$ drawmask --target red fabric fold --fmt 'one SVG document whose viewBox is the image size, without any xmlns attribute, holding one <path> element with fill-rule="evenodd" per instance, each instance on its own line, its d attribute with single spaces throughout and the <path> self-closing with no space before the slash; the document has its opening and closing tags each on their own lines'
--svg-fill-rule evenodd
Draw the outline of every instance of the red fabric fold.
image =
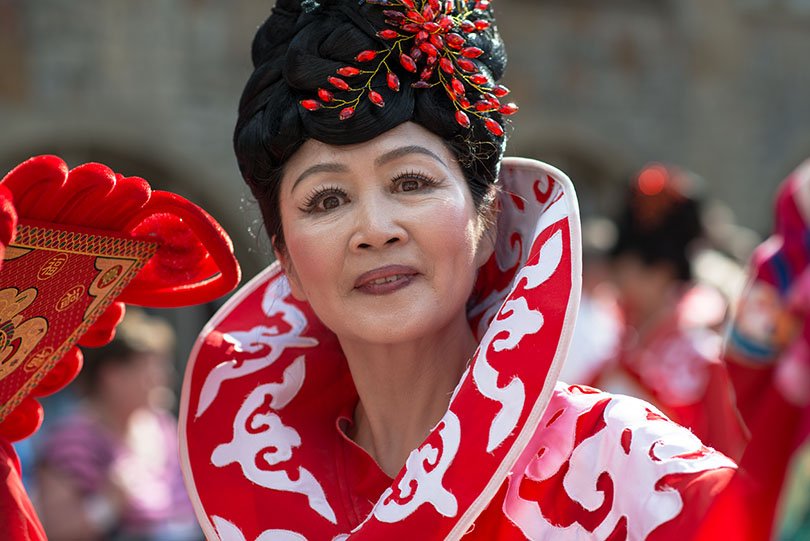
<svg viewBox="0 0 810 541">
<path fill-rule="evenodd" d="M 0 477 L 4 483 L 0 489 L 0 515 L 4 541 L 47 541 L 44 529 L 40 522 L 22 483 L 20 462 L 15 452 L 9 443 L 0 438 Z"/>
</svg>

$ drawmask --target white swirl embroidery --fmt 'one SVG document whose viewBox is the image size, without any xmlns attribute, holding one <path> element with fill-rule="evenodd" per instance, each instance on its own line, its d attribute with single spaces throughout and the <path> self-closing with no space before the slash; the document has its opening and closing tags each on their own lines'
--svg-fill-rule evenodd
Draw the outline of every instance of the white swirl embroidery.
<svg viewBox="0 0 810 541">
<path fill-rule="evenodd" d="M 525 401 L 525 389 L 521 379 L 515 378 L 502 388 L 498 386 L 499 372 L 486 361 L 490 346 L 497 352 L 515 348 L 525 336 L 537 333 L 542 328 L 544 321 L 542 313 L 529 308 L 524 298 L 518 297 L 506 301 L 482 340 L 482 344 L 473 363 L 473 378 L 480 393 L 485 396 L 500 403 L 502 408 L 496 415 L 490 427 L 487 452 L 492 452 L 506 439 L 516 426 Z M 562 258 L 563 248 L 561 231 L 557 231 L 548 239 L 540 250 L 537 265 L 524 267 L 516 279 L 517 284 L 525 278 L 525 289 L 534 289 L 549 279 L 558 268 Z"/>
<path fill-rule="evenodd" d="M 306 317 L 299 309 L 283 300 L 289 292 L 289 284 L 283 277 L 268 286 L 263 297 L 262 306 L 265 315 L 272 317 L 280 314 L 284 321 L 290 325 L 291 329 L 282 332 L 278 326 L 257 326 L 247 331 L 235 331 L 224 335 L 223 339 L 233 345 L 234 350 L 238 352 L 255 353 L 267 350 L 267 354 L 255 358 L 238 361 L 234 359 L 222 362 L 210 371 L 201 389 L 195 417 L 200 417 L 215 400 L 223 382 L 252 374 L 270 366 L 278 360 L 287 348 L 313 347 L 318 345 L 318 341 L 301 335 L 307 324 Z"/>
<path fill-rule="evenodd" d="M 683 506 L 681 495 L 677 490 L 658 487 L 660 480 L 671 473 L 699 472 L 722 467 L 734 467 L 734 463 L 722 455 L 705 448 L 691 432 L 669 421 L 647 403 L 630 397 L 616 397 L 603 393 L 576 395 L 562 390 L 560 385 L 541 423 L 545 428 L 539 431 L 525 452 L 536 453 L 525 466 L 510 481 L 504 507 L 507 514 L 529 539 L 544 539 L 551 536 L 556 540 L 607 539 L 624 520 L 630 539 L 646 539 L 651 532 L 680 513 Z M 547 483 L 563 474 L 562 493 L 555 492 L 557 500 L 568 498 L 582 508 L 576 516 L 584 522 L 572 520 L 570 524 L 561 525 L 546 517 L 540 507 L 546 502 L 523 499 L 520 494 L 523 483 Z M 601 404 L 604 410 L 600 415 L 606 424 L 575 446 L 576 428 L 580 417 L 592 414 Z M 634 490 L 618 489 L 619 483 L 623 486 L 632 486 Z"/>
<path fill-rule="evenodd" d="M 421 447 L 411 452 L 406 462 L 404 474 L 394 488 L 388 488 L 379 499 L 373 510 L 373 516 L 383 523 L 391 523 L 403 520 L 414 512 L 423 504 L 430 504 L 442 515 L 448 517 L 456 516 L 458 509 L 457 499 L 443 486 L 443 479 L 457 452 L 460 442 L 460 421 L 454 413 L 448 411 L 427 440 Z"/>
<path fill-rule="evenodd" d="M 293 455 L 293 448 L 301 446 L 301 438 L 296 430 L 284 424 L 276 412 L 288 404 L 300 390 L 305 378 L 305 360 L 301 355 L 284 372 L 282 382 L 261 385 L 252 391 L 240 408 L 234 420 L 234 436 L 230 442 L 217 446 L 212 454 L 211 461 L 217 467 L 224 467 L 232 463 L 239 463 L 246 478 L 265 488 L 302 494 L 307 497 L 311 508 L 333 524 L 337 523 L 335 513 L 326 498 L 323 488 L 310 471 L 303 467 L 284 463 L 290 461 Z"/>
<path fill-rule="evenodd" d="M 234 524 L 224 518 L 217 516 L 212 516 L 212 520 L 218 535 L 221 541 L 247 541 L 241 530 Z M 265 531 L 257 537 L 255 541 L 307 541 L 305 536 L 289 530 L 274 529 Z"/>
</svg>

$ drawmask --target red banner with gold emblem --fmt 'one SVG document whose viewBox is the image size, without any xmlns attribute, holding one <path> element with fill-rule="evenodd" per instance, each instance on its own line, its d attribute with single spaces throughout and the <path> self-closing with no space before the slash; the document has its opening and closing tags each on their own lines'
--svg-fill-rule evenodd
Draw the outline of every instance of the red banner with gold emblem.
<svg viewBox="0 0 810 541">
<path fill-rule="evenodd" d="M 134 239 L 114 232 L 87 231 L 71 226 L 24 222 L 18 224 L 16 240 L 7 247 L 0 277 L 0 422 L 5 418 L 80 338 L 145 264 L 158 248 L 158 244 Z"/>
</svg>

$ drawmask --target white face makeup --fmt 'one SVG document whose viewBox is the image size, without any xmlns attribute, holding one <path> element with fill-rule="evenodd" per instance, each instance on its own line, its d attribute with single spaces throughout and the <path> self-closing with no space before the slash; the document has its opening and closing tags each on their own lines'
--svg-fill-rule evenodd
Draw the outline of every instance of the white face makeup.
<svg viewBox="0 0 810 541">
<path fill-rule="evenodd" d="M 405 123 L 366 143 L 346 146 L 331 146 L 312 140 L 305 143 L 287 163 L 280 190 L 280 210 L 287 251 L 280 255 L 296 297 L 307 300 L 321 320 L 341 338 L 380 344 L 418 340 L 466 320 L 465 307 L 478 268 L 491 255 L 491 244 L 483 239 L 482 222 L 475 210 L 469 188 L 457 162 L 440 138 L 414 123 Z"/>
</svg>

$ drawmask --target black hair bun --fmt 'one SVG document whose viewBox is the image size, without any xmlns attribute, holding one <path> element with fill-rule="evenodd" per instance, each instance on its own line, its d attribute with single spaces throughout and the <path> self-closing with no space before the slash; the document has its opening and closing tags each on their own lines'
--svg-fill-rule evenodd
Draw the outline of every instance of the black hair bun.
<svg viewBox="0 0 810 541">
<path fill-rule="evenodd" d="M 483 119 L 473 116 L 469 128 L 461 127 L 454 116 L 456 110 L 443 86 L 439 84 L 423 89 L 411 88 L 420 78 L 403 68 L 393 54 L 385 66 L 402 81 L 397 93 L 386 87 L 384 73 L 368 82 L 368 88 L 377 92 L 384 98 L 385 106 L 380 108 L 367 99 L 360 100 L 352 117 L 341 121 L 336 109 L 309 111 L 299 105 L 302 100 L 317 97 L 319 88 L 329 88 L 328 79 L 341 67 L 358 65 L 355 58 L 360 51 L 385 49 L 388 45 L 376 32 L 386 28 L 386 7 L 375 3 L 352 0 L 323 0 L 317 1 L 279 0 L 270 16 L 257 32 L 253 41 L 252 56 L 255 69 L 243 92 L 234 139 L 236 153 L 242 172 L 248 182 L 269 176 L 262 171 L 266 165 L 279 166 L 309 137 L 330 144 L 350 144 L 367 141 L 407 121 L 414 121 L 473 156 L 460 156 L 462 163 L 478 164 L 475 170 L 465 171 L 493 182 L 497 179 L 497 168 L 504 149 L 503 138 L 488 132 Z M 465 35 L 467 46 L 480 48 L 483 52 L 475 61 L 478 71 L 494 83 L 502 76 L 506 63 L 506 55 L 490 9 L 475 10 L 475 18 L 490 23 L 486 29 Z M 487 115 L 502 124 L 501 114 L 494 110 Z M 350 82 L 354 86 L 367 84 L 359 78 Z M 473 12 L 477 3 L 469 2 L 467 7 Z"/>
<path fill-rule="evenodd" d="M 690 260 L 695 243 L 704 237 L 705 232 L 701 214 L 700 179 L 692 173 L 673 166 L 650 164 L 634 176 L 626 192 L 623 208 L 617 220 L 618 234 L 617 240 L 611 252 L 615 258 L 628 253 L 636 255 L 647 265 L 666 263 L 672 266 L 678 279 L 688 282 L 692 277 Z"/>
</svg>

